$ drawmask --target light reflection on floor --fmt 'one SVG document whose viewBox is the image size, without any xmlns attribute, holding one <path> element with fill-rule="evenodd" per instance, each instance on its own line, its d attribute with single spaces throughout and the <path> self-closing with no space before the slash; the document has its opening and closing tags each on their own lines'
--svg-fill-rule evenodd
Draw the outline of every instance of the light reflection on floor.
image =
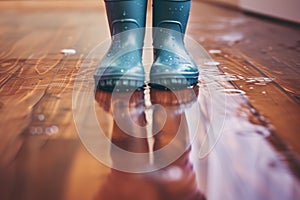
<svg viewBox="0 0 300 200">
<path fill-rule="evenodd" d="M 113 150 L 110 155 L 113 165 L 110 173 L 103 187 L 99 191 L 96 199 L 213 199 L 291 199 L 299 194 L 299 183 L 293 172 L 294 161 L 284 150 L 280 151 L 274 147 L 274 133 L 261 120 L 255 109 L 251 108 L 242 93 L 229 92 L 224 89 L 226 100 L 225 109 L 221 105 L 217 114 L 223 117 L 224 121 L 219 141 L 207 135 L 209 129 L 214 127 L 211 114 L 212 105 L 211 96 L 205 83 L 200 83 L 192 89 L 167 91 L 163 91 L 147 88 L 151 91 L 137 91 L 131 94 L 122 93 L 112 96 L 110 92 L 97 91 L 95 97 L 97 105 L 110 117 L 111 123 L 104 120 L 104 126 L 110 124 L 111 128 L 107 128 L 106 133 L 114 144 L 125 150 L 133 152 L 149 152 L 149 164 L 154 165 L 162 159 L 172 157 L 170 154 L 151 158 L 152 153 L 172 143 L 173 152 L 182 152 L 181 156 L 169 165 L 156 171 L 147 173 L 128 173 L 113 169 L 115 165 L 124 164 L 124 158 L 120 158 Z M 141 129 L 146 132 L 138 131 L 140 136 L 146 136 L 143 138 L 136 138 L 126 133 L 135 132 L 134 127 L 130 127 L 124 132 L 121 127 L 129 124 L 129 119 L 141 127 L 152 126 L 153 136 L 148 137 L 147 129 Z M 205 153 L 201 152 L 201 145 L 208 145 L 211 147 Z M 153 105 L 145 106 L 145 101 L 149 97 Z M 182 132 L 180 139 L 174 141 L 174 136 Z M 195 117 L 201 119 L 196 123 L 192 122 Z M 196 109 L 194 105 L 200 105 L 200 112 Z M 196 131 L 197 138 L 190 137 Z M 141 164 L 140 160 L 136 160 L 134 164 Z M 147 140 L 154 140 L 151 146 Z M 123 101 L 130 98 L 129 104 Z M 144 113 L 151 113 L 150 120 L 148 115 Z M 98 117 L 100 125 L 102 119 Z M 113 113 L 120 113 L 114 116 Z"/>
</svg>

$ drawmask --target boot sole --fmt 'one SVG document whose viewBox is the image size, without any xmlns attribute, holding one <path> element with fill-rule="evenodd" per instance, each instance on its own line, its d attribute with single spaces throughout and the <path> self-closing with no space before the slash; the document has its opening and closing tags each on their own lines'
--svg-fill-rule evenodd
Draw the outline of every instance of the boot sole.
<svg viewBox="0 0 300 200">
<path fill-rule="evenodd" d="M 128 78 L 124 79 L 124 77 L 121 79 L 116 78 L 102 79 L 103 77 L 98 81 L 97 85 L 97 89 L 110 92 L 114 91 L 119 92 L 123 92 L 139 90 L 143 89 L 145 87 L 144 80 L 137 80 L 136 77 L 132 79 Z"/>
<path fill-rule="evenodd" d="M 178 78 L 171 77 L 169 78 L 165 78 L 155 79 L 150 80 L 149 86 L 152 88 L 158 89 L 169 90 L 173 90 L 186 88 L 191 87 L 197 84 L 198 82 L 198 78 L 182 78 L 184 77 Z"/>
</svg>

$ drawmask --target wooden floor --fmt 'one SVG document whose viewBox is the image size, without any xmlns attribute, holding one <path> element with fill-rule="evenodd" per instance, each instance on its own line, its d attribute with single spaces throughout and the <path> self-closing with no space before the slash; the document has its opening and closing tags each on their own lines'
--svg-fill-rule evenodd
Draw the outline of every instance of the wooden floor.
<svg viewBox="0 0 300 200">
<path fill-rule="evenodd" d="M 203 46 L 219 64 L 219 75 L 224 78 L 221 84 L 226 88 L 243 90 L 244 95 L 228 95 L 225 110 L 227 114 L 221 134 L 216 145 L 208 155 L 199 160 L 197 145 L 193 145 L 180 158 L 161 170 L 143 174 L 126 173 L 107 167 L 92 156 L 86 149 L 78 136 L 74 121 L 72 109 L 72 95 L 75 78 L 82 63 L 91 50 L 99 43 L 109 38 L 109 34 L 103 4 L 91 0 L 86 3 L 72 2 L 54 3 L 50 1 L 38 1 L 0 2 L 0 129 L 0 199 L 149 199 L 300 199 L 299 133 L 300 107 L 300 30 L 298 25 L 256 17 L 231 9 L 194 1 L 192 7 L 187 34 Z M 200 82 L 198 88 L 194 88 L 197 95 L 196 100 L 190 99 L 181 101 L 166 112 L 169 120 L 164 128 L 167 136 L 156 136 L 154 148 L 159 149 L 174 137 L 173 128 L 179 118 L 184 119 L 185 134 L 202 134 L 206 124 L 200 122 L 200 128 L 191 127 L 190 122 L 200 115 L 193 110 L 193 105 L 188 105 L 186 109 L 181 106 L 191 102 L 200 106 L 203 116 L 211 120 L 209 93 L 204 83 Z M 109 94 L 96 92 L 95 102 L 99 123 L 106 127 L 114 127 L 112 118 Z M 123 148 L 130 148 L 138 144 L 142 146 L 143 140 L 135 141 L 125 140 L 116 128 L 112 128 L 113 139 Z M 168 92 L 152 91 L 150 99 L 166 106 L 172 97 Z M 138 104 L 128 111 L 134 113 L 136 109 L 143 112 L 148 109 Z M 61 49 L 75 49 L 76 53 L 72 55 L 61 54 Z M 137 123 L 147 122 L 144 115 L 136 115 Z M 136 100 L 143 102 L 144 94 L 136 94 Z M 160 119 L 154 113 L 153 124 Z M 148 151 L 142 147 L 136 151 Z M 148 25 L 152 15 L 148 14 Z M 201 76 L 206 76 L 204 69 Z"/>
</svg>

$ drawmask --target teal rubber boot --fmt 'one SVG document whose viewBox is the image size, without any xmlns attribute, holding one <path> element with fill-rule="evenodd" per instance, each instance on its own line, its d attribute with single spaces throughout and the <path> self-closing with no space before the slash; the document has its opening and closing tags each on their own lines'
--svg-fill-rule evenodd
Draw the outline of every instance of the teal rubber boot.
<svg viewBox="0 0 300 200">
<path fill-rule="evenodd" d="M 189 16 L 191 1 L 189 0 L 153 0 L 153 27 L 156 27 L 153 32 L 154 60 L 150 73 L 150 87 L 175 89 L 195 85 L 198 81 L 199 72 L 196 65 L 189 55 L 184 44 L 184 36 Z"/>
<path fill-rule="evenodd" d="M 147 0 L 105 0 L 106 11 L 112 38 L 111 46 L 106 54 L 99 64 L 94 74 L 95 83 L 98 89 L 109 91 L 112 91 L 116 88 L 123 91 L 134 90 L 143 87 L 145 78 L 144 68 L 142 64 L 142 52 L 145 30 L 144 31 L 146 16 Z"/>
</svg>

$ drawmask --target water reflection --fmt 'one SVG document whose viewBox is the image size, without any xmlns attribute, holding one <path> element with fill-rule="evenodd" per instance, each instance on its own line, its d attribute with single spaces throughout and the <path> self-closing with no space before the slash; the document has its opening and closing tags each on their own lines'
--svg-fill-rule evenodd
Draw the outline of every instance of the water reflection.
<svg viewBox="0 0 300 200">
<path fill-rule="evenodd" d="M 189 139 L 189 129 L 184 110 L 196 102 L 199 88 L 196 86 L 193 88 L 175 91 L 162 91 L 152 89 L 149 95 L 149 91 L 136 91 L 132 94 L 128 93 L 120 93 L 114 94 L 98 90 L 95 96 L 99 106 L 110 116 L 112 129 L 107 129 L 105 134 L 111 139 L 112 143 L 125 150 L 138 153 L 143 153 L 148 152 L 149 157 L 141 159 L 148 159 L 149 165 L 155 165 L 161 161 L 165 156 L 155 157 L 152 153 L 171 143 L 174 152 L 184 152 L 181 156 L 168 166 L 154 172 L 136 174 L 123 172 L 116 170 L 112 168 L 105 182 L 101 187 L 95 199 L 164 199 L 205 199 L 198 186 L 195 173 L 190 157 L 191 149 Z M 111 157 L 113 166 L 117 166 L 119 161 L 124 160 L 111 150 Z M 135 165 L 146 161 L 144 160 L 134 160 Z M 148 106 L 144 106 L 148 100 L 152 101 Z M 137 137 L 133 137 L 130 132 L 134 132 Z M 181 137 L 174 137 L 178 134 Z"/>
<path fill-rule="evenodd" d="M 99 190 L 95 199 L 219 199 L 296 199 L 300 196 L 299 163 L 292 153 L 281 141 L 271 129 L 260 114 L 250 105 L 241 92 L 236 92 L 234 88 L 218 88 L 225 96 L 225 103 L 221 104 L 223 99 L 209 92 L 208 88 L 212 83 L 205 82 L 192 89 L 173 91 L 150 90 L 114 94 L 97 91 L 96 96 L 97 103 L 104 113 L 101 114 L 99 122 L 103 126 L 108 125 L 105 133 L 115 145 L 127 151 L 142 153 L 147 153 L 148 157 L 141 157 L 141 159 L 130 160 L 111 150 L 109 155 L 113 166 L 104 183 Z M 178 154 L 178 152 L 182 152 L 181 156 L 166 167 L 153 172 L 135 174 L 118 171 L 113 168 L 121 169 L 121 163 L 128 160 L 127 164 L 132 166 L 147 163 L 152 166 L 156 166 L 166 159 Z M 209 153 L 201 153 L 205 146 L 205 137 L 209 144 L 213 141 L 216 124 L 220 119 L 224 119 L 220 139 Z M 170 144 L 172 151 L 157 157 L 155 152 L 159 151 Z M 197 136 L 191 147 L 191 136 L 195 132 Z M 201 118 L 196 124 L 191 121 Z M 194 108 L 200 104 L 200 111 Z M 129 132 L 135 132 L 134 138 Z M 216 112 L 212 112 L 212 108 L 216 108 Z"/>
</svg>

